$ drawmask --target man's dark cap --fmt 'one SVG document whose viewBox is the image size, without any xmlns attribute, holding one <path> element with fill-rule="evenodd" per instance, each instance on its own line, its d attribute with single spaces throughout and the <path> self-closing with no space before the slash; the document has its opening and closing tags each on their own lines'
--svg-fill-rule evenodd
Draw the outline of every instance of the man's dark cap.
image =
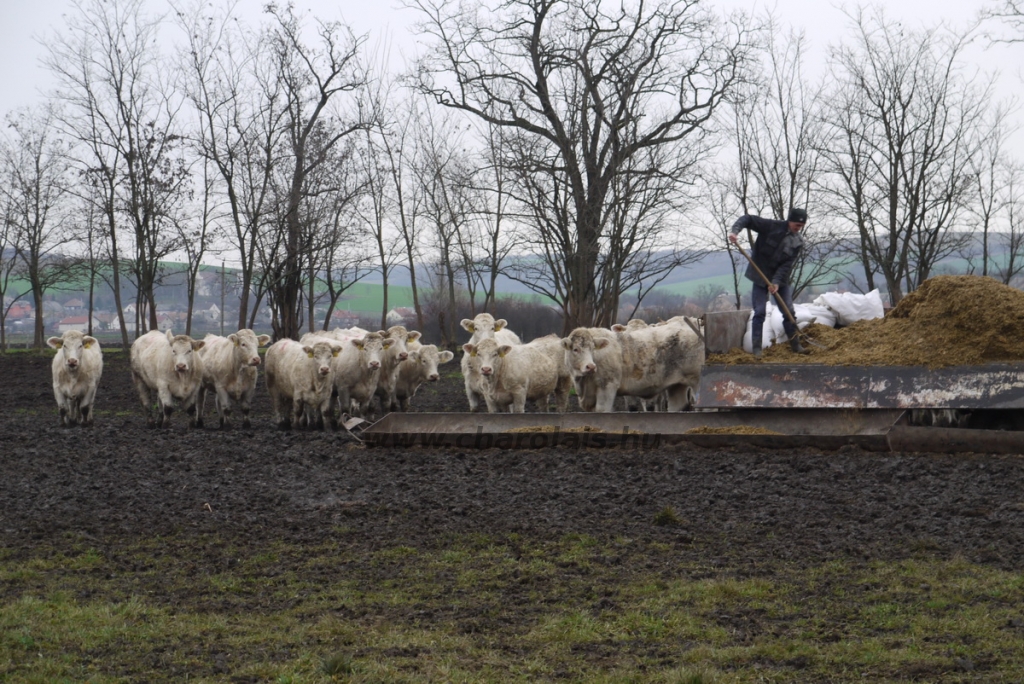
<svg viewBox="0 0 1024 684">
<path fill-rule="evenodd" d="M 807 221 L 807 214 L 806 210 L 799 208 L 790 208 L 786 221 L 791 222 L 805 224 Z"/>
</svg>

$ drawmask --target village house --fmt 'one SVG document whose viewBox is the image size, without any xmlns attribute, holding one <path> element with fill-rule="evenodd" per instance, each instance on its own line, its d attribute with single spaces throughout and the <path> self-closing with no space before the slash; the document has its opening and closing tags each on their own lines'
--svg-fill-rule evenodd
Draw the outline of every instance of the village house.
<svg viewBox="0 0 1024 684">
<path fill-rule="evenodd" d="M 79 315 L 75 316 L 69 316 L 61 319 L 58 324 L 58 332 L 62 333 L 73 330 L 79 331 L 85 333 L 89 331 L 89 317 L 86 315 Z M 98 331 L 102 329 L 102 323 L 94 315 L 92 318 L 92 327 L 93 331 Z"/>
</svg>

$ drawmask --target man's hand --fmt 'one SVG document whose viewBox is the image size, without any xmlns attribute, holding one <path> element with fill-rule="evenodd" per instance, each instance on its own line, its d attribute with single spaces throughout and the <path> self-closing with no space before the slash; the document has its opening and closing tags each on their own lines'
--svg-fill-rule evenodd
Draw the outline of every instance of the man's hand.
<svg viewBox="0 0 1024 684">
<path fill-rule="evenodd" d="M 775 284 L 769 284 L 768 289 L 770 294 L 774 294 L 778 292 L 779 286 Z"/>
<path fill-rule="evenodd" d="M 738 235 L 733 233 L 730 233 L 728 237 L 729 241 L 734 244 L 738 244 Z"/>
</svg>

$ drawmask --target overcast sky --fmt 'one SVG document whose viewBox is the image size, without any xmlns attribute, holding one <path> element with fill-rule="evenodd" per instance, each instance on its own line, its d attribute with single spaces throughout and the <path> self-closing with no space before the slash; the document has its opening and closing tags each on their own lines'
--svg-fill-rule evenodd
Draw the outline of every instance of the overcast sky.
<svg viewBox="0 0 1024 684">
<path fill-rule="evenodd" d="M 71 0 L 0 0 L 0 115 L 20 106 L 38 102 L 53 81 L 39 63 L 45 50 L 39 41 L 64 25 L 62 16 L 73 8 Z M 307 10 L 324 19 L 344 19 L 360 34 L 369 33 L 373 42 L 389 35 L 396 51 L 411 53 L 416 49 L 409 30 L 415 15 L 410 10 L 399 9 L 396 0 L 294 0 L 298 9 Z M 840 10 L 841 4 L 818 0 L 778 0 L 767 4 L 782 21 L 805 30 L 811 46 L 811 70 L 823 64 L 827 44 L 837 42 L 849 33 L 848 21 Z M 941 20 L 955 26 L 965 26 L 974 16 L 982 4 L 976 0 L 891 0 L 884 4 L 888 16 L 911 27 L 933 24 Z M 1022 80 L 1015 64 L 1024 61 L 1024 44 L 983 49 L 979 46 L 968 54 L 984 70 L 1004 70 L 997 95 L 1000 99 L 1020 90 Z M 238 12 L 254 24 L 258 23 L 262 6 L 268 0 L 238 0 Z M 724 10 L 741 9 L 762 11 L 767 3 L 754 0 L 712 0 Z M 148 0 L 154 11 L 166 11 L 169 6 L 167 0 Z"/>
</svg>

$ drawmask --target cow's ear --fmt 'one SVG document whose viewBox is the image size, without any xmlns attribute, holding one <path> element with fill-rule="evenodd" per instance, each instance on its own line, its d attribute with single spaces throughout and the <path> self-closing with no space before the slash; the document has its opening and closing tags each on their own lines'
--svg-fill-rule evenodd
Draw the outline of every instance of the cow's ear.
<svg viewBox="0 0 1024 684">
<path fill-rule="evenodd" d="M 513 348 L 509 345 L 500 345 L 497 350 L 498 356 L 503 358 Z"/>
<path fill-rule="evenodd" d="M 421 332 L 417 331 L 412 331 L 408 333 L 407 342 L 413 342 L 421 338 Z"/>
<path fill-rule="evenodd" d="M 570 338 L 563 338 L 561 341 L 562 345 L 565 350 L 571 350 L 572 348 L 572 342 Z"/>
<path fill-rule="evenodd" d="M 420 353 L 417 349 L 417 351 L 412 351 L 408 353 L 407 361 L 414 363 L 420 361 Z"/>
<path fill-rule="evenodd" d="M 506 327 L 507 323 L 506 319 L 499 319 L 495 321 L 494 328 L 495 332 L 499 331 Z"/>
<path fill-rule="evenodd" d="M 308 346 L 303 346 L 303 351 L 307 354 L 308 358 L 313 358 L 314 356 L 314 351 L 313 347 L 306 345 Z"/>
<path fill-rule="evenodd" d="M 365 348 L 365 340 L 361 338 L 354 338 L 356 339 L 351 339 L 351 343 L 356 347 L 361 350 Z M 390 342 L 392 340 L 387 340 Z"/>
<path fill-rule="evenodd" d="M 228 340 L 232 342 L 235 346 L 239 346 L 240 343 L 237 334 L 232 334 L 228 336 Z"/>
<path fill-rule="evenodd" d="M 169 342 L 173 343 L 174 337 L 173 333 L 171 329 L 166 330 L 166 337 Z"/>
<path fill-rule="evenodd" d="M 601 338 L 594 341 L 594 349 L 604 349 L 610 344 L 610 340 Z"/>
<path fill-rule="evenodd" d="M 464 319 L 459 323 L 463 328 L 469 332 L 475 332 L 475 328 L 473 320 L 468 319 Z"/>
<path fill-rule="evenodd" d="M 454 357 L 453 352 L 445 350 L 445 351 L 440 352 L 439 357 L 439 364 L 449 363 Z"/>
<path fill-rule="evenodd" d="M 192 349 L 197 352 L 205 346 L 205 340 L 192 340 Z"/>
<path fill-rule="evenodd" d="M 467 343 L 462 346 L 463 352 L 471 356 L 476 356 L 476 348 L 472 343 Z"/>
<path fill-rule="evenodd" d="M 54 336 L 47 339 L 47 345 L 55 349 L 61 349 L 63 345 L 63 338 Z"/>
<path fill-rule="evenodd" d="M 382 347 L 383 349 L 387 349 L 394 345 L 395 341 L 395 340 L 391 338 L 387 338 L 382 341 Z"/>
<path fill-rule="evenodd" d="M 331 348 L 332 353 L 332 357 L 337 357 L 342 350 L 342 346 L 332 345 Z"/>
<path fill-rule="evenodd" d="M 271 336 L 267 335 L 259 335 L 257 338 L 258 346 L 263 347 L 267 346 L 271 341 Z"/>
<path fill-rule="evenodd" d="M 86 348 L 90 348 L 93 344 L 97 344 L 98 342 L 95 337 L 87 336 L 83 338 L 83 346 Z"/>
<path fill-rule="evenodd" d="M 620 324 L 613 324 L 615 325 L 611 326 L 611 330 L 615 332 L 623 332 L 627 330 L 627 326 Z"/>
</svg>

